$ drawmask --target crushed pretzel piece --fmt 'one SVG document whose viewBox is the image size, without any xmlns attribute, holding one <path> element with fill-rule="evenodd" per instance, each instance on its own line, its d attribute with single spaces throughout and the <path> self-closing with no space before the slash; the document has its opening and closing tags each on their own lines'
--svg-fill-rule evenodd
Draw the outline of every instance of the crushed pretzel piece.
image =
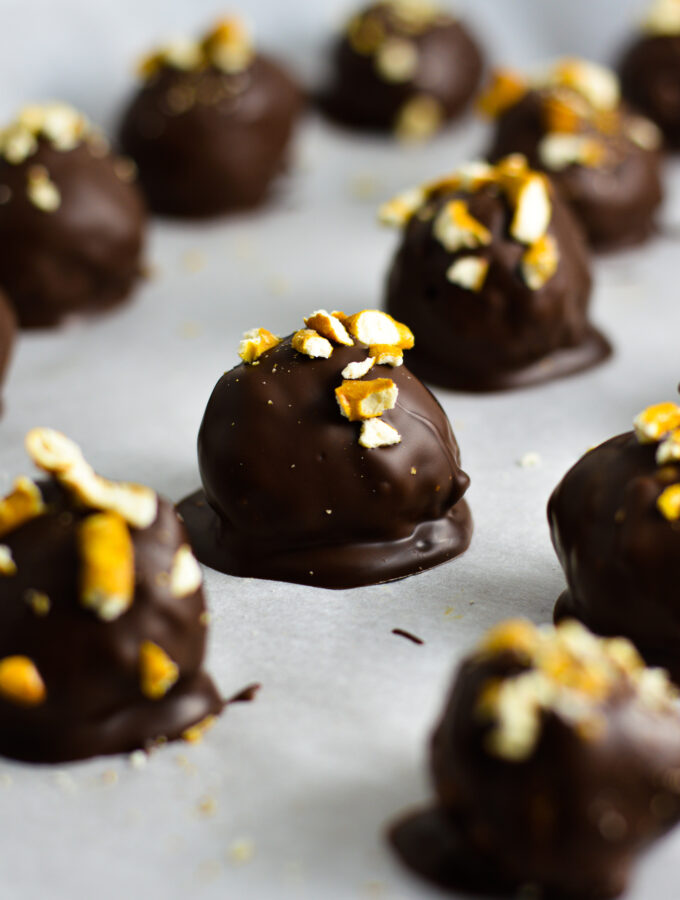
<svg viewBox="0 0 680 900">
<path fill-rule="evenodd" d="M 394 130 L 397 138 L 405 142 L 415 142 L 427 140 L 431 137 L 440 129 L 444 116 L 444 110 L 439 100 L 428 94 L 417 94 L 405 102 L 398 113 L 395 123 Z"/>
<path fill-rule="evenodd" d="M 385 225 L 395 227 L 403 227 L 410 221 L 413 216 L 423 205 L 426 199 L 425 192 L 420 188 L 414 188 L 398 195 L 381 206 L 379 212 L 379 221 Z"/>
<path fill-rule="evenodd" d="M 59 189 L 50 178 L 48 172 L 44 166 L 31 166 L 27 173 L 27 196 L 32 205 L 44 212 L 49 213 L 56 211 L 61 203 L 61 195 Z"/>
<path fill-rule="evenodd" d="M 496 119 L 509 109 L 517 104 L 527 92 L 527 84 L 521 76 L 509 70 L 496 70 L 492 75 L 492 80 L 481 94 L 477 102 L 477 108 L 480 113 L 488 118 Z"/>
<path fill-rule="evenodd" d="M 358 443 L 363 447 L 370 449 L 374 449 L 397 444 L 401 442 L 401 436 L 398 431 L 386 422 L 379 418 L 372 418 L 363 422 Z"/>
<path fill-rule="evenodd" d="M 576 134 L 550 133 L 543 138 L 539 145 L 538 151 L 541 161 L 549 170 L 559 172 L 574 164 L 590 167 L 596 167 L 601 166 L 606 157 L 606 147 L 600 140 L 586 135 Z"/>
<path fill-rule="evenodd" d="M 147 639 L 141 644 L 139 652 L 140 686 L 143 694 L 150 699 L 157 700 L 165 696 L 177 681 L 179 677 L 179 669 L 177 665 L 159 645 Z"/>
<path fill-rule="evenodd" d="M 618 79 L 612 71 L 598 64 L 581 59 L 573 58 L 567 58 L 558 62 L 547 74 L 545 80 L 546 86 L 568 88 L 583 96 L 594 109 L 608 111 L 614 110 L 618 107 L 620 100 L 620 89 Z"/>
<path fill-rule="evenodd" d="M 524 619 L 516 619 L 503 622 L 489 630 L 480 645 L 480 649 L 491 654 L 498 654 L 507 650 L 522 654 L 531 655 L 536 648 L 538 640 L 537 630 L 532 623 Z"/>
<path fill-rule="evenodd" d="M 33 589 L 29 589 L 25 592 L 23 600 L 31 607 L 34 614 L 39 617 L 43 617 L 49 614 L 51 607 L 51 601 L 48 595 L 43 592 Z"/>
<path fill-rule="evenodd" d="M 533 244 L 546 234 L 552 215 L 552 206 L 546 179 L 542 174 L 532 173 L 521 179 L 517 192 L 515 202 L 515 212 L 510 228 L 511 235 L 520 242 L 529 245 Z"/>
<path fill-rule="evenodd" d="M 569 93 L 552 93 L 545 96 L 542 103 L 542 115 L 544 128 L 547 133 L 576 134 L 582 127 L 584 117 L 588 116 L 589 110 L 580 96 Z"/>
<path fill-rule="evenodd" d="M 242 72 L 249 67 L 254 57 L 254 49 L 251 36 L 243 20 L 237 17 L 231 17 L 219 21 L 208 35 L 204 38 L 201 46 L 206 60 L 227 74 Z"/>
<path fill-rule="evenodd" d="M 419 60 L 418 46 L 408 39 L 394 36 L 387 39 L 380 44 L 374 56 L 374 63 L 376 71 L 383 80 L 389 83 L 402 83 L 411 80 L 417 71 Z"/>
<path fill-rule="evenodd" d="M 12 532 L 28 521 L 45 513 L 46 509 L 40 490 L 36 484 L 29 478 L 22 476 L 15 480 L 12 491 L 4 499 L 0 500 L 0 538 Z"/>
<path fill-rule="evenodd" d="M 659 445 L 656 454 L 656 463 L 661 466 L 668 464 L 675 463 L 680 461 L 680 428 L 671 432 Z"/>
<path fill-rule="evenodd" d="M 398 394 L 398 389 L 396 385 L 391 379 L 380 378 L 368 381 L 343 381 L 342 385 L 335 389 L 336 398 L 342 415 L 351 421 L 358 421 L 381 416 L 384 411 L 394 408 Z"/>
<path fill-rule="evenodd" d="M 11 548 L 4 544 L 0 544 L 0 576 L 11 576 L 15 575 L 17 571 L 17 567 L 12 555 Z"/>
<path fill-rule="evenodd" d="M 200 45 L 193 39 L 180 37 L 173 40 L 160 47 L 152 53 L 145 56 L 139 63 L 137 69 L 139 76 L 145 79 L 152 79 L 164 66 L 182 71 L 189 71 L 200 68 L 203 60 L 203 56 Z"/>
<path fill-rule="evenodd" d="M 170 591 L 173 597 L 180 598 L 187 597 L 199 590 L 203 582 L 201 569 L 189 545 L 184 543 L 174 554 L 170 575 Z"/>
<path fill-rule="evenodd" d="M 450 201 L 443 206 L 435 220 L 433 230 L 434 235 L 449 252 L 456 252 L 464 248 L 473 249 L 483 246 L 488 246 L 492 240 L 491 232 L 481 223 L 471 215 L 465 201 L 459 199 Z"/>
<path fill-rule="evenodd" d="M 376 344 L 369 346 L 369 356 L 374 358 L 375 365 L 388 365 L 394 367 L 399 366 L 403 364 L 403 351 L 400 347 L 384 344 Z"/>
<path fill-rule="evenodd" d="M 157 517 L 158 501 L 156 493 L 146 486 L 123 482 L 114 482 L 99 476 L 85 460 L 79 447 L 61 433 L 49 428 L 35 428 L 28 433 L 25 440 L 26 448 L 35 465 L 52 475 L 84 505 L 94 509 L 119 513 L 129 525 L 139 529 L 148 528 Z"/>
<path fill-rule="evenodd" d="M 364 360 L 351 362 L 342 370 L 341 375 L 343 379 L 350 380 L 355 380 L 363 377 L 373 367 L 375 360 L 371 355 Z"/>
<path fill-rule="evenodd" d="M 635 433 L 640 443 L 655 443 L 680 427 L 680 406 L 672 402 L 667 402 L 648 407 L 635 418 L 633 424 Z"/>
<path fill-rule="evenodd" d="M 653 35 L 664 36 L 673 36 L 680 35 L 680 4 L 679 0 L 655 0 L 648 12 L 643 22 L 643 27 L 646 32 Z"/>
<path fill-rule="evenodd" d="M 680 520 L 680 484 L 674 484 L 664 489 L 657 500 L 657 507 L 663 516 L 669 521 L 674 522 Z"/>
<path fill-rule="evenodd" d="M 477 256 L 464 256 L 455 261 L 448 269 L 446 275 L 448 281 L 470 291 L 479 292 L 483 287 L 488 273 L 489 263 L 487 259 Z"/>
<path fill-rule="evenodd" d="M 0 660 L 0 695 L 6 700 L 16 705 L 28 707 L 38 706 L 46 700 L 46 689 L 42 678 L 34 662 L 26 656 L 16 655 L 5 657 Z"/>
<path fill-rule="evenodd" d="M 648 119 L 641 116 L 631 116 L 625 120 L 625 131 L 629 139 L 641 149 L 651 151 L 658 150 L 661 146 L 663 142 L 663 137 L 659 128 L 652 122 Z M 680 12 L 680 4 L 678 8 Z"/>
<path fill-rule="evenodd" d="M 184 730 L 181 735 L 182 740 L 189 743 L 199 743 L 203 738 L 206 732 L 213 727 L 217 720 L 216 715 L 208 715 L 197 723 Z"/>
<path fill-rule="evenodd" d="M 559 265 L 559 251 L 556 241 L 549 233 L 540 238 L 526 250 L 521 261 L 521 269 L 522 275 L 528 287 L 533 291 L 538 291 L 554 276 Z"/>
<path fill-rule="evenodd" d="M 133 603 L 135 585 L 134 562 L 134 550 L 127 524 L 119 514 L 111 512 L 103 512 L 85 518 L 78 527 L 78 546 L 81 565 L 80 574 L 80 602 L 85 608 L 94 611 L 102 621 L 113 621 L 127 611 Z"/>
<path fill-rule="evenodd" d="M 312 358 L 330 358 L 334 349 L 329 341 L 313 329 L 303 329 L 296 332 L 293 336 L 291 342 L 293 349 Z"/>
<path fill-rule="evenodd" d="M 276 346 L 282 341 L 276 336 L 265 328 L 256 328 L 245 332 L 237 350 L 240 357 L 246 364 L 250 364 L 259 358 L 262 354 Z"/>
<path fill-rule="evenodd" d="M 411 349 L 414 345 L 414 335 L 408 327 L 398 322 L 389 315 L 379 310 L 364 310 L 347 318 L 344 323 L 349 333 L 361 343 L 369 346 L 377 344 L 389 344 L 404 349 Z"/>
<path fill-rule="evenodd" d="M 307 328 L 315 331 L 323 337 L 336 343 L 346 346 L 352 346 L 354 342 L 348 333 L 341 319 L 337 316 L 324 310 L 317 310 L 308 317 L 304 319 L 305 324 Z"/>
<path fill-rule="evenodd" d="M 43 104 L 33 104 L 25 106 L 19 113 L 14 122 L 0 131 L 0 154 L 9 162 L 14 165 L 20 164 L 37 151 L 39 138 L 46 140 L 57 150 L 66 151 L 74 148 L 93 131 L 86 117 L 69 105 L 57 101 Z"/>
</svg>

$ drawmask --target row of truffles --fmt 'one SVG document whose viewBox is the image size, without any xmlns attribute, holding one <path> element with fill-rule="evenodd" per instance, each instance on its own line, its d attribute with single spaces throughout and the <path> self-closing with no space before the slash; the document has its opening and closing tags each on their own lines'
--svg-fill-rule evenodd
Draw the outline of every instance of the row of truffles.
<svg viewBox="0 0 680 900">
<path fill-rule="evenodd" d="M 141 274 L 146 221 L 145 204 L 135 183 L 135 166 L 130 160 L 113 154 L 106 139 L 83 115 L 68 105 L 57 102 L 23 107 L 15 120 L 0 132 L 0 242 L 4 250 L 0 256 L 0 287 L 4 290 L 22 327 L 52 326 L 71 313 L 104 310 L 126 298 Z"/>
<path fill-rule="evenodd" d="M 404 351 L 415 343 L 410 329 L 381 311 L 367 310 L 351 315 L 318 309 L 304 320 L 305 327 L 282 339 L 263 328 L 246 333 L 239 349 L 243 363 L 221 376 L 208 403 L 198 435 L 198 459 L 203 488 L 179 505 L 199 560 L 227 574 L 283 580 L 332 588 L 354 587 L 405 577 L 451 559 L 467 549 L 473 525 L 463 496 L 469 484 L 448 419 L 436 399 L 403 363 Z"/>
<path fill-rule="evenodd" d="M 0 753 L 23 760 L 54 762 L 145 748 L 160 740 L 197 738 L 224 706 L 212 682 L 202 669 L 207 631 L 207 618 L 200 570 L 173 505 L 146 486 L 111 481 L 96 474 L 73 442 L 52 429 L 38 428 L 28 433 L 25 446 L 33 462 L 47 477 L 39 482 L 20 476 L 0 507 Z"/>
<path fill-rule="evenodd" d="M 436 795 L 435 805 L 398 822 L 390 831 L 390 840 L 402 860 L 418 873 L 441 886 L 454 890 L 537 897 L 613 898 L 625 890 L 637 853 L 680 821 L 680 717 L 676 691 L 663 670 L 647 668 L 631 643 L 622 638 L 599 639 L 577 622 L 567 620 L 556 627 L 536 627 L 525 620 L 507 621 L 490 630 L 460 667 L 431 743 L 430 769 Z"/>
<path fill-rule="evenodd" d="M 399 195 L 381 208 L 381 221 L 403 230 L 401 242 L 389 271 L 384 305 L 391 315 L 410 322 L 418 339 L 412 355 L 412 369 L 421 377 L 441 386 L 477 391 L 514 388 L 583 370 L 605 359 L 611 351 L 607 342 L 589 323 L 587 316 L 591 285 L 589 253 L 573 215 L 546 175 L 529 167 L 524 156 L 514 154 L 494 164 L 472 162 L 439 179 Z"/>
<path fill-rule="evenodd" d="M 495 161 L 511 153 L 524 153 L 531 165 L 548 173 L 584 228 L 592 246 L 601 249 L 640 243 L 648 238 L 654 227 L 654 218 L 662 199 L 659 152 L 662 135 L 652 121 L 630 112 L 622 103 L 619 83 L 615 73 L 598 65 L 578 59 L 565 59 L 533 77 L 526 77 L 509 70 L 498 70 L 478 101 L 481 112 L 495 121 L 495 134 L 487 157 Z"/>
<path fill-rule="evenodd" d="M 648 663 L 665 667 L 680 684 L 680 638 L 675 584 L 680 572 L 680 405 L 664 402 L 646 409 L 634 420 L 634 430 L 611 439 L 587 453 L 565 476 L 551 497 L 548 511 L 553 543 L 565 573 L 568 589 L 559 599 L 555 611 L 556 620 L 576 618 L 600 635 L 623 635 L 633 641 Z"/>
<path fill-rule="evenodd" d="M 393 133 L 400 139 L 409 141 L 429 138 L 447 122 L 457 117 L 470 102 L 479 84 L 483 66 L 482 55 L 477 42 L 466 26 L 449 12 L 429 0 L 381 0 L 352 16 L 330 52 L 328 82 L 320 96 L 321 108 L 335 121 L 354 128 Z"/>
</svg>

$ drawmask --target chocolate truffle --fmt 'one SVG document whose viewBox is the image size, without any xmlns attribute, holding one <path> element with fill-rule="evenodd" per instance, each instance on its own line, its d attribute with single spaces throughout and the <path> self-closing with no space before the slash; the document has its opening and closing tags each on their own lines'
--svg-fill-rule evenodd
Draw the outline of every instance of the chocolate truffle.
<svg viewBox="0 0 680 900">
<path fill-rule="evenodd" d="M 592 245 L 598 249 L 610 249 L 644 242 L 654 230 L 654 218 L 662 199 L 659 150 L 661 139 L 658 129 L 648 120 L 632 114 L 621 105 L 618 79 L 608 70 L 583 60 L 567 59 L 560 62 L 539 77 L 528 79 L 506 71 L 499 71 L 480 100 L 480 111 L 496 120 L 496 132 L 489 154 L 490 159 L 497 160 L 510 153 L 525 154 L 531 165 L 547 172 L 579 218 Z"/>
<path fill-rule="evenodd" d="M 451 559 L 467 549 L 473 528 L 464 495 L 470 481 L 460 467 L 459 450 L 444 411 L 429 391 L 403 366 L 403 351 L 413 345 L 411 330 L 378 310 L 366 310 L 351 316 L 319 310 L 305 318 L 305 328 L 282 340 L 262 328 L 246 333 L 239 349 L 244 362 L 224 375 L 213 390 L 200 429 L 197 448 L 203 489 L 179 506 L 200 560 L 225 573 L 339 588 L 359 586 L 405 577 Z"/>
<path fill-rule="evenodd" d="M 675 585 L 680 573 L 680 407 L 673 403 L 664 403 L 648 408 L 636 418 L 634 431 L 620 435 L 591 450 L 568 472 L 551 497 L 548 512 L 553 542 L 566 576 L 568 589 L 559 600 L 554 614 L 557 620 L 567 616 L 579 619 L 598 634 L 608 635 L 621 634 L 632 640 L 649 663 L 666 667 L 680 684 L 680 630 Z"/>
<path fill-rule="evenodd" d="M 381 208 L 382 221 L 403 228 L 402 242 L 389 272 L 385 306 L 393 316 L 410 321 L 417 339 L 411 363 L 414 373 L 441 386 L 473 391 L 489 391 L 516 388 L 580 371 L 606 358 L 611 349 L 604 338 L 588 323 L 587 314 L 591 285 L 589 255 L 577 223 L 544 174 L 530 170 L 522 156 L 512 156 L 493 166 L 474 162 L 440 179 L 399 196 Z"/>
<path fill-rule="evenodd" d="M 675 692 L 663 670 L 647 669 L 631 644 L 623 638 L 598 639 L 576 622 L 566 622 L 555 628 L 538 628 L 522 620 L 503 623 L 492 630 L 460 668 L 432 742 L 431 769 L 438 802 L 434 808 L 411 816 L 393 828 L 390 838 L 403 860 L 420 874 L 450 889 L 499 893 L 525 887 L 527 897 L 610 898 L 624 890 L 637 853 L 680 820 L 680 721 Z"/>
<path fill-rule="evenodd" d="M 157 213 L 174 216 L 207 217 L 256 206 L 264 202 L 274 178 L 285 168 L 290 138 L 302 104 L 301 93 L 289 74 L 276 61 L 255 51 L 244 25 L 237 19 L 225 19 L 200 41 L 181 40 L 161 48 L 143 61 L 140 73 L 144 82 L 126 112 L 121 129 L 121 144 L 138 165 L 140 178 L 150 206 Z"/>
<path fill-rule="evenodd" d="M 406 140 L 427 139 L 448 121 L 459 115 L 475 93 L 482 74 L 482 57 L 476 41 L 461 22 L 428 0 L 385 0 L 370 6 L 352 18 L 332 50 L 330 82 L 320 97 L 322 107 L 331 118 L 353 128 L 392 132 Z"/>
<path fill-rule="evenodd" d="M 134 182 L 135 168 L 131 161 L 112 154 L 104 137 L 80 113 L 63 103 L 26 106 L 11 125 L 0 132 L 0 286 L 5 290 L 23 327 L 53 326 L 70 313 L 101 311 L 125 299 L 142 272 L 141 258 L 146 221 L 144 202 Z"/>
<path fill-rule="evenodd" d="M 161 739 L 196 738 L 224 705 L 202 666 L 207 633 L 201 573 L 173 506 L 144 486 L 109 481 L 94 473 L 74 443 L 51 429 L 38 428 L 27 434 L 26 447 L 35 464 L 52 477 L 36 483 L 24 476 L 16 480 L 12 491 L 0 504 L 0 754 L 31 761 L 54 762 L 135 750 Z"/>
<path fill-rule="evenodd" d="M 620 65 L 622 91 L 627 101 L 655 123 L 662 131 L 668 146 L 674 150 L 680 150 L 680 0 L 658 0 L 651 8 L 643 24 L 643 32 L 635 37 L 623 55 Z"/>
</svg>

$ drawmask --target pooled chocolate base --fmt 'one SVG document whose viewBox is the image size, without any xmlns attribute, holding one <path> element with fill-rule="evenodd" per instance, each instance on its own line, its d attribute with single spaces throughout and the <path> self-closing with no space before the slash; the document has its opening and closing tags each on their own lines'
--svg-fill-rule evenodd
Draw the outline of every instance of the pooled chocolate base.
<svg viewBox="0 0 680 900">
<path fill-rule="evenodd" d="M 51 481 L 40 485 L 48 512 L 24 524 L 1 540 L 10 550 L 18 571 L 12 576 L 0 576 L 0 657 L 22 654 L 34 661 L 46 686 L 46 700 L 38 706 L 24 708 L 0 697 L 0 754 L 34 762 L 59 762 L 140 749 L 162 738 L 173 739 L 208 715 L 219 714 L 224 704 L 210 679 L 202 670 L 206 639 L 205 610 L 202 588 L 180 598 L 171 594 L 169 573 L 175 553 L 187 538 L 171 504 L 160 498 L 157 519 L 145 530 L 131 529 L 135 558 L 135 595 L 131 607 L 114 621 L 105 621 L 79 604 L 79 563 L 76 528 L 89 511 L 77 506 Z M 142 641 L 156 642 L 179 667 L 179 679 L 159 700 L 146 697 L 140 688 L 139 651 Z M 49 609 L 40 615 L 29 600 L 37 593 L 49 599 Z"/>
<path fill-rule="evenodd" d="M 494 162 L 512 153 L 520 153 L 526 156 L 531 166 L 546 171 L 586 232 L 589 244 L 599 251 L 611 251 L 644 243 L 656 229 L 655 217 L 662 201 L 662 191 L 659 154 L 639 146 L 621 132 L 610 135 L 596 132 L 591 135 L 606 148 L 612 160 L 605 166 L 569 165 L 561 171 L 553 171 L 544 165 L 539 150 L 540 141 L 546 136 L 541 92 L 531 91 L 497 120 L 495 136 L 487 157 Z M 629 114 L 623 110 L 624 121 Z"/>
<path fill-rule="evenodd" d="M 577 374 L 596 366 L 610 357 L 612 350 L 611 344 L 596 328 L 588 327 L 580 343 L 572 347 L 560 348 L 527 365 L 503 371 L 485 371 L 474 373 L 456 368 L 453 359 L 451 364 L 441 364 L 424 354 L 418 354 L 415 348 L 410 362 L 412 371 L 423 380 L 440 387 L 468 392 L 497 392 L 525 388 Z"/>
<path fill-rule="evenodd" d="M 383 419 L 400 433 L 402 441 L 393 446 L 370 449 L 359 446 L 360 422 L 350 422 L 340 414 L 334 391 L 342 382 L 341 372 L 348 363 L 366 359 L 367 348 L 335 346 L 330 359 L 311 359 L 294 351 L 288 338 L 259 358 L 257 365 L 239 365 L 220 379 L 208 404 L 199 435 L 199 464 L 204 490 L 182 502 L 180 509 L 199 560 L 223 572 L 335 588 L 372 584 L 407 576 L 451 559 L 466 550 L 472 534 L 471 516 L 463 497 L 470 480 L 460 468 L 459 450 L 444 411 L 426 387 L 403 366 L 374 366 L 363 379 L 392 378 L 399 390 L 396 407 L 383 413 Z"/>
<path fill-rule="evenodd" d="M 250 67 L 242 72 L 229 75 L 213 67 L 196 72 L 164 68 L 138 91 L 126 113 L 121 128 L 121 144 L 137 164 L 141 184 L 151 207 L 157 214 L 193 218 L 209 217 L 258 206 L 267 198 L 272 180 L 286 167 L 288 145 L 303 102 L 301 91 L 284 69 L 270 58 L 259 54 Z"/>
<path fill-rule="evenodd" d="M 0 186 L 9 190 L 9 199 L 0 206 L 0 285 L 6 292 L 23 328 L 56 326 L 63 318 L 74 314 L 102 312 L 125 300 L 142 274 L 142 254 L 147 215 L 137 185 L 127 182 L 127 169 L 111 155 L 102 156 L 86 142 L 68 151 L 59 151 L 41 139 L 37 151 L 17 166 L 0 159 Z M 60 203 L 54 211 L 41 210 L 31 202 L 27 193 L 28 175 L 33 167 L 44 167 L 60 193 Z"/>
<path fill-rule="evenodd" d="M 605 360 L 612 353 L 608 341 L 588 323 L 587 314 L 591 285 L 588 253 L 581 232 L 569 210 L 559 198 L 552 196 L 553 213 L 548 232 L 556 243 L 560 257 L 556 273 L 537 291 L 529 289 L 519 269 L 525 248 L 509 236 L 510 213 L 506 202 L 489 188 L 482 188 L 473 195 L 460 190 L 436 199 L 423 216 L 416 214 L 407 225 L 388 277 L 385 307 L 398 320 L 409 322 L 417 340 L 411 354 L 414 372 L 425 380 L 444 387 L 470 391 L 495 391 L 523 387 L 582 371 Z M 433 221 L 446 202 L 458 199 L 465 201 L 471 214 L 491 232 L 492 242 L 477 253 L 490 264 L 481 291 L 469 290 L 451 282 L 447 276 L 450 265 L 471 251 L 448 252 L 433 233 Z"/>
<path fill-rule="evenodd" d="M 410 536 L 395 541 L 349 542 L 337 545 L 303 547 L 286 546 L 284 541 L 258 543 L 239 534 L 223 522 L 208 504 L 204 492 L 200 490 L 179 504 L 178 509 L 192 538 L 194 552 L 204 564 L 232 575 L 284 581 L 336 589 L 350 588 L 400 579 L 451 560 L 465 551 L 469 545 L 473 529 L 470 511 L 465 499 L 460 501 L 441 519 L 417 525 Z"/>
<path fill-rule="evenodd" d="M 665 667 L 676 682 L 680 684 L 680 629 L 676 585 L 680 576 L 680 530 L 657 510 L 656 501 L 666 486 L 680 481 L 680 465 L 658 466 L 655 459 L 657 444 L 640 444 L 633 432 L 611 439 L 588 453 L 569 471 L 553 493 L 548 508 L 552 540 L 566 576 L 569 589 L 560 598 L 555 609 L 555 619 L 571 617 L 581 621 L 596 634 L 627 637 L 634 643 L 648 664 Z"/>
<path fill-rule="evenodd" d="M 331 83 L 318 95 L 318 103 L 325 114 L 338 123 L 351 128 L 382 132 L 393 131 L 397 125 L 399 114 L 407 102 L 415 97 L 428 96 L 439 103 L 444 123 L 459 116 L 475 93 L 481 77 L 483 66 L 481 52 L 466 28 L 458 21 L 432 26 L 422 34 L 413 36 L 398 35 L 402 40 L 405 36 L 417 48 L 419 61 L 414 76 L 406 81 L 400 82 L 389 81 L 377 74 L 374 56 L 358 53 L 345 35 L 339 40 L 331 55 Z"/>
<path fill-rule="evenodd" d="M 651 35 L 640 37 L 626 51 L 619 66 L 623 94 L 628 102 L 657 125 L 663 133 L 667 145 L 676 152 L 680 149 L 680 35 Z"/>
</svg>

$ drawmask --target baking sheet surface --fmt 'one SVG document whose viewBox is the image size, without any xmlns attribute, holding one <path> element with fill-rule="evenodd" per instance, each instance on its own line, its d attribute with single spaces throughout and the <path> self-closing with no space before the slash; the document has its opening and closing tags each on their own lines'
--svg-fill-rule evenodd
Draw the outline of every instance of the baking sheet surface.
<svg viewBox="0 0 680 900">
<path fill-rule="evenodd" d="M 476 528 L 470 552 L 455 562 L 399 583 L 340 593 L 205 573 L 212 623 L 208 665 L 226 696 L 256 680 L 264 686 L 254 703 L 231 706 L 201 745 L 167 745 L 139 769 L 123 756 L 52 768 L 0 762 L 1 898 L 310 898 L 424 898 L 440 896 L 402 870 L 384 844 L 383 829 L 394 816 L 428 798 L 424 748 L 457 660 L 499 618 L 520 614 L 545 622 L 564 583 L 548 538 L 544 508 L 553 485 L 586 448 L 629 427 L 633 415 L 650 403 L 673 398 L 679 375 L 677 274 L 680 170 L 670 165 L 665 232 L 648 247 L 597 260 L 593 315 L 618 348 L 611 363 L 582 376 L 517 394 L 475 397 L 437 391 L 461 444 Z M 218 376 L 237 362 L 236 347 L 243 329 L 259 325 L 287 334 L 315 307 L 355 310 L 379 304 L 383 277 L 397 238 L 375 225 L 375 207 L 392 193 L 451 168 L 484 147 L 486 129 L 469 120 L 425 148 L 401 149 L 383 141 L 352 137 L 310 116 L 300 133 L 291 177 L 270 209 L 206 226 L 153 223 L 148 252 L 154 275 L 129 305 L 104 318 L 22 338 L 11 370 L 0 428 L 0 488 L 28 467 L 21 443 L 27 429 L 37 424 L 56 426 L 81 443 L 89 459 L 106 475 L 147 482 L 176 501 L 199 485 L 194 441 L 205 404 Z M 128 63 L 156 37 L 208 22 L 220 9 L 210 2 L 27 2 L 4 0 L 0 50 L 0 110 L 4 116 L 27 99 L 61 95 L 109 126 L 131 85 Z M 474 4 L 474 19 L 499 58 L 520 64 L 569 50 L 608 58 L 641 4 L 619 0 L 562 4 L 488 0 Z M 309 77 L 319 66 L 319 46 L 347 3 L 262 0 L 243 4 L 265 40 Z M 647 854 L 627 900 L 676 900 L 680 831 Z M 425 640 L 421 647 L 390 633 L 403 628 Z M 517 464 L 528 453 L 539 454 L 539 466 Z"/>
</svg>

